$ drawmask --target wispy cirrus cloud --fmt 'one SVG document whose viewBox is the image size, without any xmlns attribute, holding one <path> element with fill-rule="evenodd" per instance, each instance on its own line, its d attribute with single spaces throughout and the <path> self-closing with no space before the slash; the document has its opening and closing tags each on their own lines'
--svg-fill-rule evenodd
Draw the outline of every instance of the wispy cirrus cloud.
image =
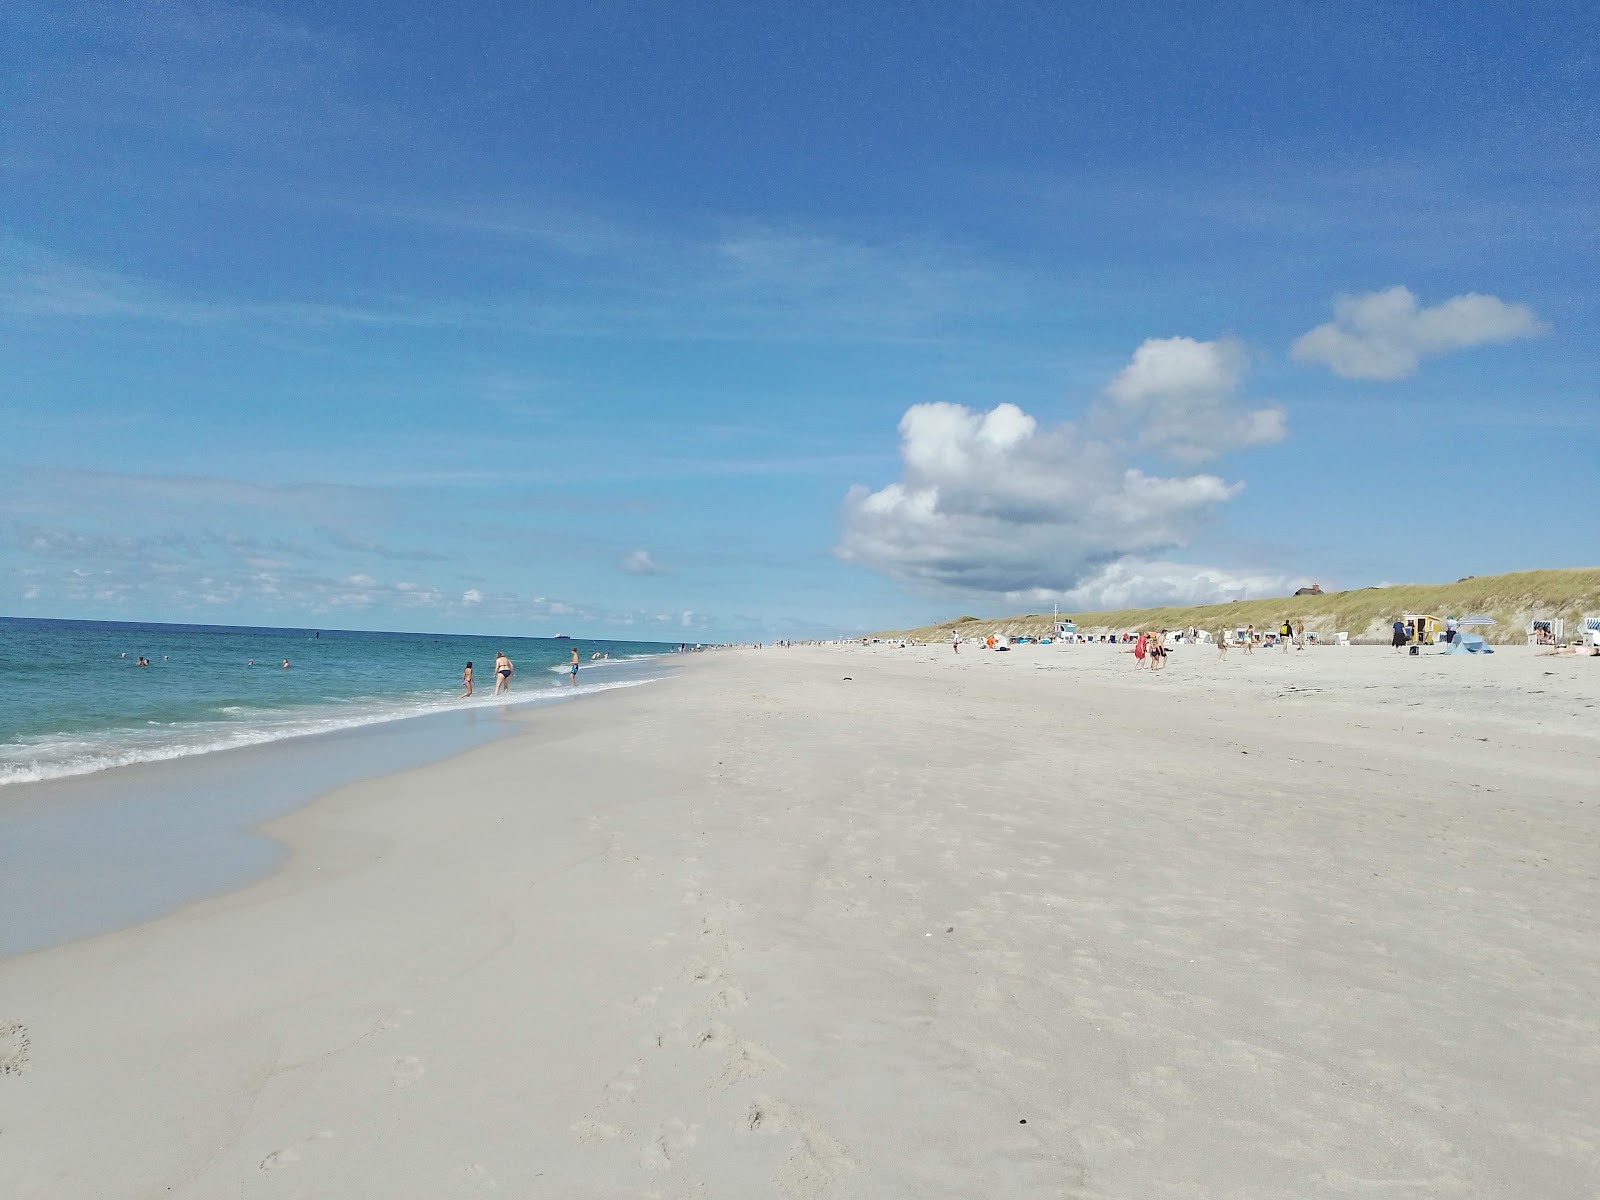
<svg viewBox="0 0 1600 1200">
<path fill-rule="evenodd" d="M 203 298 L 187 295 L 164 284 L 113 270 L 71 261 L 29 243 L 8 239 L 0 242 L 0 313 L 16 317 L 68 320 L 110 321 L 121 320 L 184 326 L 211 326 L 260 322 L 304 328 L 452 326 L 470 321 L 471 313 L 445 305 L 418 303 L 383 304 L 303 302 L 264 302 L 230 298 Z"/>
</svg>

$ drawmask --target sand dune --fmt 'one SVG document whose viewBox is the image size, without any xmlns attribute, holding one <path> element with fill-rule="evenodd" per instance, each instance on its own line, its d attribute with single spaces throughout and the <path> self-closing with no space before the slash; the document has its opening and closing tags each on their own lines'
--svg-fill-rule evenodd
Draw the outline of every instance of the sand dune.
<svg viewBox="0 0 1600 1200">
<path fill-rule="evenodd" d="M 524 735 L 448 763 L 343 789 L 273 826 L 294 853 L 271 879 L 147 925 L 0 963 L 0 1192 L 9 1197 L 978 1197 L 1593 1196 L 1600 1187 L 1600 959 L 1592 934 L 1600 844 L 1600 663 L 1505 652 L 1490 659 L 1408 659 L 1361 648 L 1251 657 L 1182 650 L 1153 678 L 1107 647 L 1042 647 L 996 655 L 945 647 L 750 651 L 695 659 L 679 681 L 536 715 Z"/>
</svg>

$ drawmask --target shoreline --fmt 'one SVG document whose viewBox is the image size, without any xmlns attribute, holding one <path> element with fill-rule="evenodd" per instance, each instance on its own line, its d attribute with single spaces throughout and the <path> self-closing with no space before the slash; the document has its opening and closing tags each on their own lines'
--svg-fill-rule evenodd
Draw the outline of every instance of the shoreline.
<svg viewBox="0 0 1600 1200">
<path fill-rule="evenodd" d="M 570 694 L 552 689 L 504 704 L 474 704 L 152 761 L 135 762 L 86 774 L 0 786 L 0 910 L 8 915 L 0 934 L 0 960 L 159 919 L 192 903 L 242 888 L 270 873 L 289 853 L 263 826 L 342 787 L 448 761 L 524 731 L 529 721 L 556 707 L 671 678 L 663 673 Z"/>
<path fill-rule="evenodd" d="M 1599 1182 L 1595 994 L 1600 965 L 1590 934 L 1600 805 L 1588 803 L 1600 753 L 1590 717 L 1600 678 L 1582 659 L 1427 676 L 1363 651 L 1309 651 L 1302 661 L 1174 665 L 1154 679 L 1116 662 L 837 646 L 708 655 L 666 688 L 629 689 L 605 704 L 561 706 L 474 755 L 343 787 L 265 826 L 292 851 L 269 877 L 136 927 L 2 962 L 1 1185 L 8 1196 L 476 1196 L 1056 1196 L 1438 1194 L 1589 1196 Z M 1460 715 L 1487 709 L 1547 725 L 1541 737 L 1465 735 Z"/>
</svg>

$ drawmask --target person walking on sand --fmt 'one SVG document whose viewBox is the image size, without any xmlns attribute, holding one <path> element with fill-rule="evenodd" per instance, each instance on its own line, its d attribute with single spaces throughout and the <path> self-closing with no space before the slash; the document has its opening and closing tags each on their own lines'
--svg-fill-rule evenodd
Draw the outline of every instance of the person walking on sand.
<svg viewBox="0 0 1600 1200">
<path fill-rule="evenodd" d="M 1402 652 L 1410 639 L 1403 619 L 1396 619 L 1393 624 L 1392 648 L 1397 652 Z"/>
<path fill-rule="evenodd" d="M 1245 654 L 1252 654 L 1255 648 L 1256 634 L 1252 623 L 1247 628 L 1243 647 Z"/>
<path fill-rule="evenodd" d="M 509 692 L 509 684 L 514 671 L 514 663 L 501 651 L 497 651 L 495 665 L 496 683 L 494 693 L 496 695 Z"/>
<path fill-rule="evenodd" d="M 1289 651 L 1293 637 L 1293 627 L 1287 616 L 1280 627 L 1279 634 L 1283 650 L 1286 654 Z"/>
<path fill-rule="evenodd" d="M 1306 646 L 1305 635 L 1305 624 L 1303 620 L 1295 622 L 1295 639 L 1297 649 L 1303 650 Z"/>
<path fill-rule="evenodd" d="M 1136 669 L 1146 666 L 1147 648 L 1147 634 L 1141 631 L 1133 649 L 1133 654 L 1136 660 L 1135 665 Z"/>
<path fill-rule="evenodd" d="M 959 633 L 952 632 L 951 642 L 953 653 L 959 654 L 959 648 L 961 641 Z"/>
<path fill-rule="evenodd" d="M 1218 629 L 1216 637 L 1218 649 L 1218 659 L 1225 659 L 1229 646 L 1228 641 L 1229 631 L 1225 629 Z"/>
<path fill-rule="evenodd" d="M 471 696 L 473 691 L 473 662 L 467 661 L 463 671 L 462 680 L 464 688 L 464 692 L 462 698 L 467 698 Z"/>
<path fill-rule="evenodd" d="M 574 647 L 571 652 L 571 657 L 569 666 L 570 672 L 570 685 L 575 687 L 580 665 L 580 659 L 578 650 Z"/>
</svg>

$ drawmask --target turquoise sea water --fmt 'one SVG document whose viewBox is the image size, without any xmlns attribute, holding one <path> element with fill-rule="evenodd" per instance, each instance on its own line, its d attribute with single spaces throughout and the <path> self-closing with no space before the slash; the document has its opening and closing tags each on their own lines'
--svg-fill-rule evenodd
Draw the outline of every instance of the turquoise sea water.
<svg viewBox="0 0 1600 1200">
<path fill-rule="evenodd" d="M 677 644 L 294 629 L 281 629 L 0 618 L 0 786 L 87 774 L 127 764 L 165 760 L 466 707 L 507 702 L 493 697 L 495 652 L 502 649 L 516 663 L 509 703 L 546 703 L 569 685 L 565 668 L 574 647 L 580 651 L 579 693 L 635 684 L 647 676 L 654 657 L 676 650 Z M 476 665 L 474 699 L 461 700 L 460 671 L 469 659 Z M 590 661 L 594 653 L 609 654 L 609 661 Z"/>
</svg>

